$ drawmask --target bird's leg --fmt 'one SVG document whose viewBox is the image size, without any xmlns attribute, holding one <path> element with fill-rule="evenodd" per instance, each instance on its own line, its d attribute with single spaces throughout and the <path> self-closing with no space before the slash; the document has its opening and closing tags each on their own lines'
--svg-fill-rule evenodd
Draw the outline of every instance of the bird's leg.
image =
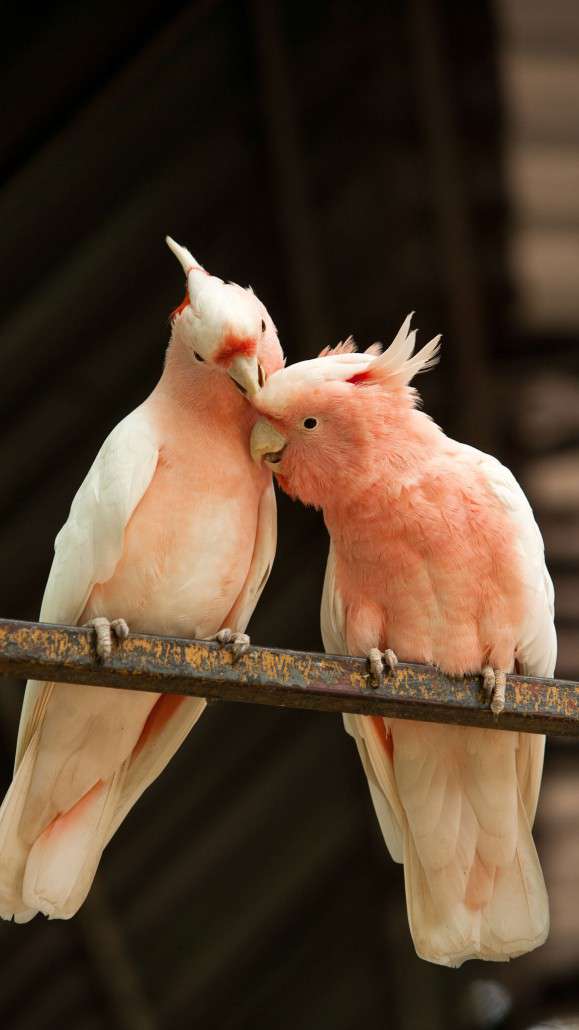
<svg viewBox="0 0 579 1030">
<path fill-rule="evenodd" d="M 98 658 L 102 660 L 106 660 L 110 657 L 112 650 L 112 638 L 113 634 L 119 640 L 123 640 L 127 638 L 129 634 L 129 628 L 127 622 L 122 618 L 117 618 L 110 621 L 105 617 L 96 617 L 86 622 L 85 627 L 94 629 L 96 636 L 96 650 Z"/>
<path fill-rule="evenodd" d="M 248 651 L 250 644 L 250 637 L 245 633 L 234 631 L 229 628 L 222 628 L 220 631 L 206 639 L 210 641 L 217 641 L 223 648 L 230 644 L 233 657 L 233 662 L 237 661 L 240 657 Z"/>
<path fill-rule="evenodd" d="M 491 710 L 495 716 L 499 716 L 504 709 L 505 703 L 506 677 L 506 673 L 500 670 L 496 670 L 487 665 L 482 669 L 483 686 L 489 700 Z"/>
<path fill-rule="evenodd" d="M 368 653 L 367 657 L 369 664 L 369 685 L 374 689 L 383 685 L 384 671 L 386 666 L 390 673 L 395 668 L 398 663 L 397 655 L 390 649 L 383 651 L 377 648 L 372 648 Z"/>
</svg>

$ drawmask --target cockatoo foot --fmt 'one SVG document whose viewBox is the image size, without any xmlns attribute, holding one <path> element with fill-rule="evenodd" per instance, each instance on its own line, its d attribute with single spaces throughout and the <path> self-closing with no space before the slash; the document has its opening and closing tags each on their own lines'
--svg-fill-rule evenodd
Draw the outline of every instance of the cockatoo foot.
<svg viewBox="0 0 579 1030">
<path fill-rule="evenodd" d="M 248 651 L 250 644 L 250 637 L 245 633 L 234 631 L 228 628 L 224 628 L 211 637 L 207 638 L 209 640 L 216 640 L 223 648 L 230 644 L 233 657 L 233 662 L 237 661 L 240 657 Z"/>
<path fill-rule="evenodd" d="M 391 673 L 398 663 L 397 655 L 390 649 L 383 651 L 377 648 L 372 648 L 367 655 L 370 670 L 369 677 L 369 685 L 375 689 L 383 685 L 385 666 Z"/>
<path fill-rule="evenodd" d="M 500 670 L 495 670 L 490 666 L 485 666 L 482 671 L 483 685 L 485 691 L 490 702 L 490 708 L 494 715 L 498 717 L 504 709 L 505 703 L 506 677 L 506 673 Z"/>
<path fill-rule="evenodd" d="M 106 660 L 110 657 L 112 650 L 112 639 L 113 635 L 119 640 L 123 640 L 127 638 L 129 634 L 129 628 L 127 622 L 120 617 L 110 621 L 105 617 L 96 617 L 86 622 L 85 627 L 94 629 L 96 636 L 96 649 L 97 655 L 100 660 Z"/>
</svg>

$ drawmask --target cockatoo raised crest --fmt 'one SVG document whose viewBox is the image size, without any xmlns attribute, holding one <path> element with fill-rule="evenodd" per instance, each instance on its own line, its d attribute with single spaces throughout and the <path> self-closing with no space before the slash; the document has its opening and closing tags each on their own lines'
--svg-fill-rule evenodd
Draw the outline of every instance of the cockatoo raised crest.
<svg viewBox="0 0 579 1030">
<path fill-rule="evenodd" d="M 226 283 L 205 271 L 186 248 L 167 237 L 166 242 L 179 261 L 186 277 L 186 297 L 172 315 L 173 333 L 181 339 L 195 360 L 206 362 L 228 373 L 242 392 L 251 396 L 264 384 L 265 373 L 257 354 L 259 342 L 271 325 L 271 320 L 266 310 L 250 289 L 244 289 L 234 283 Z"/>
</svg>

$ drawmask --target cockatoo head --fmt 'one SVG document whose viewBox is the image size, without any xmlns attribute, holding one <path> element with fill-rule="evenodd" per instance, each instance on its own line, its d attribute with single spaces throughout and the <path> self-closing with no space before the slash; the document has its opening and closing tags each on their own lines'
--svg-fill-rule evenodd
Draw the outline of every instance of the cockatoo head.
<svg viewBox="0 0 579 1030">
<path fill-rule="evenodd" d="M 412 415 L 415 411 L 416 393 L 408 384 L 416 374 L 429 368 L 437 361 L 440 336 L 433 339 L 414 356 L 416 331 L 409 332 L 411 314 L 405 321 L 391 346 L 382 353 L 380 345 L 373 345 L 364 353 L 358 353 L 351 339 L 331 350 L 326 348 L 318 358 L 293 365 L 274 373 L 252 401 L 263 417 L 253 427 L 250 450 L 255 461 L 262 461 L 272 469 L 284 490 L 308 504 L 324 507 L 326 499 L 342 490 L 351 494 L 354 481 L 366 484 L 384 455 L 396 467 L 408 466 L 412 459 Z"/>
<path fill-rule="evenodd" d="M 205 271 L 186 249 L 167 236 L 166 242 L 181 264 L 186 277 L 186 294 L 184 300 L 171 314 L 172 336 L 183 343 L 193 362 L 204 363 L 227 374 L 244 395 L 251 397 L 263 386 L 268 376 L 283 365 L 283 355 L 275 327 L 265 307 L 250 288 L 245 289 L 233 283 L 226 283 Z"/>
</svg>

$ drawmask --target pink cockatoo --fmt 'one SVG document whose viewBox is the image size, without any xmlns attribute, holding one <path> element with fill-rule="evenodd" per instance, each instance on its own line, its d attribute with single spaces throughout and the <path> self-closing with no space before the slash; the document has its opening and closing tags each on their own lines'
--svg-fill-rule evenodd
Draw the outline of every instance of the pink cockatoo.
<svg viewBox="0 0 579 1030">
<path fill-rule="evenodd" d="M 481 672 L 497 714 L 504 704 L 505 674 L 512 670 L 552 677 L 556 658 L 552 584 L 545 566 L 543 542 L 527 500 L 512 474 L 493 457 L 448 438 L 417 406 L 410 380 L 437 361 L 438 337 L 414 355 L 415 336 L 408 317 L 390 348 L 358 354 L 351 342 L 274 374 L 254 401 L 265 417 L 254 425 L 251 444 L 253 456 L 271 467 L 287 493 L 321 509 L 331 538 L 321 611 L 323 641 L 327 652 L 368 656 L 373 680 L 400 660 L 434 664 L 451 676 Z M 418 955 L 431 961 L 454 967 L 471 958 L 505 960 L 541 945 L 548 932 L 548 899 L 531 832 L 542 774 L 544 738 L 530 734 L 347 715 L 344 723 L 357 744 L 380 826 L 393 859 L 404 864 L 408 919 Z"/>
<path fill-rule="evenodd" d="M 248 645 L 244 631 L 269 574 L 276 548 L 276 506 L 271 474 L 250 461 L 249 434 L 257 416 L 248 399 L 284 361 L 271 316 L 253 292 L 207 274 L 186 249 L 166 239 L 182 266 L 187 279 L 187 298 L 173 314 L 171 337 L 161 380 L 146 401 L 117 425 L 105 442 L 73 502 L 68 520 L 59 534 L 40 617 L 43 622 L 94 625 L 98 652 L 105 659 L 111 648 L 111 632 L 121 639 L 129 630 L 204 639 L 213 635 L 239 653 Z M 90 888 L 102 851 L 139 796 L 160 773 L 203 712 L 204 700 L 83 686 L 29 682 L 24 700 L 17 746 L 14 778 L 0 811 L 0 915 L 23 923 L 40 911 L 51 917 L 69 918 L 78 910 Z"/>
</svg>

